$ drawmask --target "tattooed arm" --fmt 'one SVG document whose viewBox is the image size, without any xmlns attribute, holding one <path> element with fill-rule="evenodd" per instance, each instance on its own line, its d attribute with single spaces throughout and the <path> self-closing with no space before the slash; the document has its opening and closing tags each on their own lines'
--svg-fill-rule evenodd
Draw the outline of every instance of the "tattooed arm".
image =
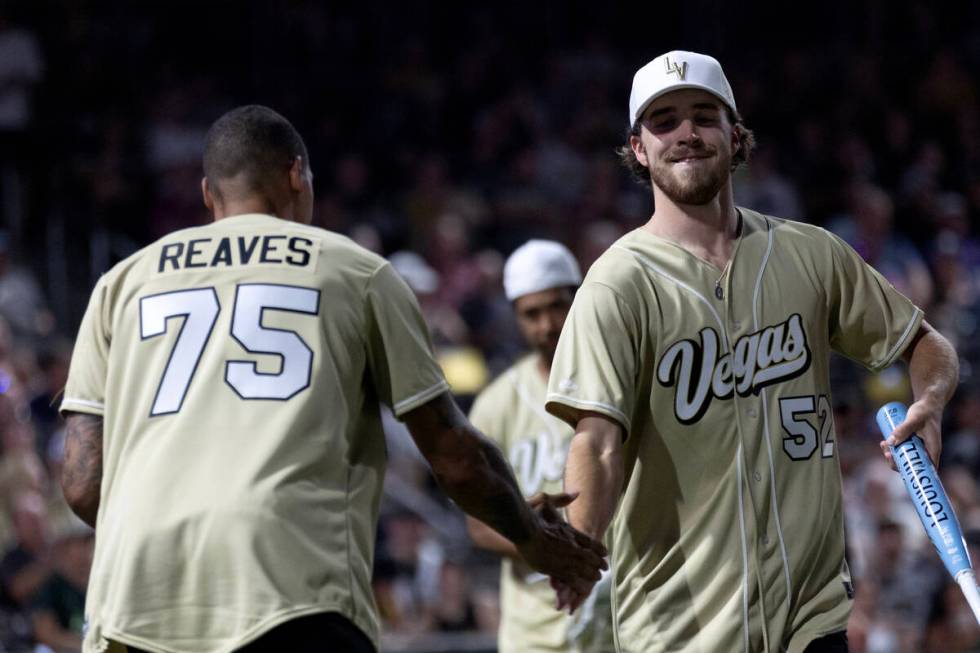
<svg viewBox="0 0 980 653">
<path fill-rule="evenodd" d="M 483 522 L 514 543 L 521 556 L 535 569 L 576 586 L 588 587 L 599 578 L 599 569 L 606 566 L 601 557 L 607 554 L 602 545 L 576 531 L 559 518 L 556 511 L 547 510 L 536 513 L 524 500 L 516 480 L 499 449 L 469 422 L 447 392 L 408 413 L 403 417 L 417 445 L 430 464 L 436 479 L 448 495 L 466 512 Z"/>
<path fill-rule="evenodd" d="M 65 450 L 61 481 L 63 492 L 67 502 L 71 508 L 84 522 L 94 527 L 99 506 L 103 463 L 103 417 L 82 413 L 68 412 L 66 416 L 66 427 Z"/>
</svg>

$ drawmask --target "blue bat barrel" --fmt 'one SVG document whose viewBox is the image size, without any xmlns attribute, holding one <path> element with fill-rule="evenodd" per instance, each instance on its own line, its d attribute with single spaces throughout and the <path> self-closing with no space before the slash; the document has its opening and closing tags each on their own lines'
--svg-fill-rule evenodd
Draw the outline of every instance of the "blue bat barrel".
<svg viewBox="0 0 980 653">
<path fill-rule="evenodd" d="M 895 464 L 902 477 L 924 527 L 951 576 L 955 578 L 963 572 L 971 569 L 970 561 L 960 527 L 934 465 L 928 457 L 924 443 L 918 435 L 912 435 L 908 440 L 891 448 Z M 890 437 L 895 428 L 905 420 L 908 408 L 898 402 L 891 402 L 880 408 L 875 417 L 884 439 Z"/>
</svg>

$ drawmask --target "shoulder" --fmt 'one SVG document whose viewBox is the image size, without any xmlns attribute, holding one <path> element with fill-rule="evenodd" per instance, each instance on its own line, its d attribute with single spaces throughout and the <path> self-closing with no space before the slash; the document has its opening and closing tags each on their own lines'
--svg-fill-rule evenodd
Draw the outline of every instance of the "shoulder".
<svg viewBox="0 0 980 653">
<path fill-rule="evenodd" d="M 740 209 L 747 223 L 747 238 L 771 237 L 773 248 L 790 254 L 797 259 L 829 261 L 849 247 L 840 237 L 820 226 L 797 220 L 772 216 L 741 208 Z"/>
<path fill-rule="evenodd" d="M 583 282 L 592 282 L 615 287 L 643 275 L 645 264 L 652 262 L 648 251 L 649 243 L 644 242 L 644 235 L 640 229 L 636 229 L 622 236 L 611 245 L 590 267 Z"/>
<path fill-rule="evenodd" d="M 318 247 L 320 256 L 330 263 L 330 267 L 341 270 L 352 275 L 371 277 L 381 269 L 389 265 L 387 260 L 381 256 L 356 243 L 350 238 L 342 234 L 311 225 L 304 225 L 286 222 L 283 228 L 296 236 L 303 237 L 313 242 Z"/>
<path fill-rule="evenodd" d="M 614 313 L 626 315 L 635 320 L 659 302 L 655 291 L 651 293 L 651 285 L 657 285 L 659 276 L 656 271 L 660 269 L 656 260 L 655 252 L 651 251 L 649 242 L 644 242 L 643 235 L 634 231 L 617 240 L 589 269 L 580 288 L 576 292 L 573 313 L 576 314 L 591 307 L 601 314 L 607 315 L 607 311 L 614 309 Z"/>
<path fill-rule="evenodd" d="M 739 207 L 749 226 L 757 231 L 763 231 L 771 230 L 774 236 L 781 239 L 792 239 L 828 245 L 839 238 L 828 230 L 817 225 L 799 220 L 768 215 Z"/>
</svg>

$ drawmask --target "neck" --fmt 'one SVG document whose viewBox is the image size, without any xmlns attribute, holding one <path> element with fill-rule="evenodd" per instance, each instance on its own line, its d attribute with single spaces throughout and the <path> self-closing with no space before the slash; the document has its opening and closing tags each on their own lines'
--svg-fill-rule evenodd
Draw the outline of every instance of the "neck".
<svg viewBox="0 0 980 653">
<path fill-rule="evenodd" d="M 247 214 L 264 214 L 287 220 L 295 220 L 290 206 L 278 203 L 269 198 L 258 196 L 252 196 L 244 198 L 228 200 L 220 203 L 214 202 L 213 215 L 215 221 L 230 217 Z"/>
<path fill-rule="evenodd" d="M 709 203 L 702 205 L 689 205 L 674 202 L 654 185 L 655 212 L 643 228 L 658 236 L 675 242 L 692 253 L 722 268 L 730 259 L 738 234 L 739 221 L 732 194 L 730 180 Z"/>
<path fill-rule="evenodd" d="M 537 363 L 537 370 L 546 381 L 549 379 L 551 368 L 551 363 L 552 361 L 539 353 Z"/>
</svg>

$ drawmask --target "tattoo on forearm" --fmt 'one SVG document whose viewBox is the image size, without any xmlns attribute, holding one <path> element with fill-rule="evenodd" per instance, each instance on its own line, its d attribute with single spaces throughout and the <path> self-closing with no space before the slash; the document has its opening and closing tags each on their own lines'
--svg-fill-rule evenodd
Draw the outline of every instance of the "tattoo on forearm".
<svg viewBox="0 0 980 653">
<path fill-rule="evenodd" d="M 444 400 L 433 402 L 434 416 L 440 428 L 454 430 L 459 438 L 473 441 L 477 445 L 474 454 L 486 465 L 481 465 L 484 473 L 470 483 L 456 490 L 454 500 L 512 542 L 519 543 L 530 537 L 532 527 L 527 518 L 528 513 L 524 508 L 524 500 L 516 481 L 500 450 L 474 428 L 447 395 Z"/>
<path fill-rule="evenodd" d="M 66 426 L 65 454 L 62 472 L 62 488 L 67 501 L 77 515 L 90 525 L 94 526 L 98 509 L 101 489 L 103 442 L 103 417 L 79 413 L 72 413 L 67 417 Z"/>
</svg>

